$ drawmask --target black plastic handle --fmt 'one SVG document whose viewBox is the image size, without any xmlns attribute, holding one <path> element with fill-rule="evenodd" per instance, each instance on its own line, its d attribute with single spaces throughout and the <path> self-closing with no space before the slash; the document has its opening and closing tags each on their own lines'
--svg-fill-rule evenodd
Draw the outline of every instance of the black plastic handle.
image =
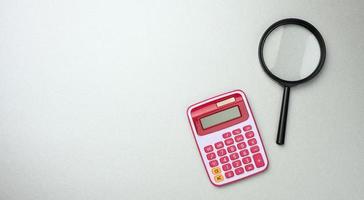
<svg viewBox="0 0 364 200">
<path fill-rule="evenodd" d="M 279 125 L 278 130 L 276 143 L 279 145 L 283 145 L 285 140 L 285 135 L 287 119 L 288 111 L 289 99 L 290 91 L 290 87 L 284 86 L 284 90 L 283 95 L 281 109 Z"/>
</svg>

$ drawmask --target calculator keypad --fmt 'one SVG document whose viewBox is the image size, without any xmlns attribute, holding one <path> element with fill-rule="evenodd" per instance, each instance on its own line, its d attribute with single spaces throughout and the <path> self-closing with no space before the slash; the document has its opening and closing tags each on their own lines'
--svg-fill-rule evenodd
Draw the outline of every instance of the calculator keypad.
<svg viewBox="0 0 364 200">
<path fill-rule="evenodd" d="M 255 153 L 259 151 L 259 149 L 260 151 L 259 146 L 254 146 L 250 148 L 250 151 L 253 153 Z"/>
<path fill-rule="evenodd" d="M 239 134 L 241 133 L 241 129 L 240 128 L 238 129 L 233 130 L 233 133 L 234 135 Z"/>
<path fill-rule="evenodd" d="M 246 143 L 244 142 L 239 143 L 237 145 L 238 149 L 242 149 L 246 148 Z"/>
<path fill-rule="evenodd" d="M 255 138 L 248 140 L 248 144 L 251 146 L 255 145 L 256 143 L 257 145 L 257 142 Z"/>
<path fill-rule="evenodd" d="M 219 174 L 214 177 L 215 182 L 217 182 L 218 183 L 223 181 L 224 179 L 223 175 L 221 174 Z"/>
<path fill-rule="evenodd" d="M 246 171 L 250 171 L 254 169 L 254 168 L 253 164 L 249 164 L 245 166 Z"/>
<path fill-rule="evenodd" d="M 224 147 L 224 146 L 223 142 L 219 141 L 221 142 L 214 143 L 216 144 L 214 145 L 216 149 L 220 149 L 220 148 Z"/>
<path fill-rule="evenodd" d="M 221 149 L 217 151 L 218 156 L 222 156 L 226 155 L 226 150 L 225 149 Z"/>
<path fill-rule="evenodd" d="M 252 126 L 250 125 L 246 125 L 248 126 L 244 126 L 243 129 L 244 131 L 248 131 L 252 129 Z"/>
<path fill-rule="evenodd" d="M 216 175 L 221 173 L 221 171 L 220 167 L 216 167 L 212 168 L 212 172 L 215 176 Z"/>
<path fill-rule="evenodd" d="M 231 164 L 227 163 L 228 164 L 224 164 L 222 167 L 224 171 L 227 171 L 232 169 L 232 168 Z"/>
<path fill-rule="evenodd" d="M 219 164 L 217 160 L 213 160 L 209 162 L 210 167 L 215 167 L 219 165 L 217 164 Z"/>
<path fill-rule="evenodd" d="M 204 151 L 207 153 L 208 153 L 213 151 L 213 149 L 212 145 L 207 145 L 209 146 L 204 147 Z"/>
<path fill-rule="evenodd" d="M 246 138 L 248 139 L 254 137 L 254 132 L 252 131 L 248 131 L 250 132 L 245 133 Z"/>
<path fill-rule="evenodd" d="M 227 139 L 224 141 L 224 142 L 226 146 L 231 145 L 234 143 L 234 140 L 231 138 Z"/>
<path fill-rule="evenodd" d="M 249 155 L 249 151 L 247 149 L 243 149 L 243 150 L 239 152 L 241 157 L 248 156 Z"/>
<path fill-rule="evenodd" d="M 228 156 L 225 156 L 220 158 L 220 163 L 223 164 L 229 162 L 229 160 Z"/>
<path fill-rule="evenodd" d="M 206 156 L 208 160 L 211 160 L 216 158 L 216 154 L 212 152 L 212 153 L 207 154 Z"/>
<path fill-rule="evenodd" d="M 223 138 L 227 138 L 231 137 L 231 132 L 227 132 L 223 134 Z"/>
<path fill-rule="evenodd" d="M 237 151 L 236 150 L 236 146 L 234 145 L 227 147 L 227 151 L 230 153 Z"/>
<path fill-rule="evenodd" d="M 239 175 L 244 173 L 244 169 L 241 167 L 237 168 L 236 167 L 235 172 L 238 176 Z"/>
<path fill-rule="evenodd" d="M 253 157 L 255 164 L 258 168 L 261 167 L 263 167 L 265 164 L 261 154 L 259 153 L 254 155 L 253 156 Z"/>
<path fill-rule="evenodd" d="M 236 168 L 241 166 L 242 164 L 240 160 L 235 160 L 237 161 L 232 162 L 233 167 Z"/>
<path fill-rule="evenodd" d="M 233 160 L 231 161 L 238 159 L 239 158 L 239 154 L 238 153 L 234 153 L 230 155 L 230 160 Z"/>
<path fill-rule="evenodd" d="M 229 171 L 225 173 L 225 176 L 228 178 L 230 178 L 234 176 L 234 173 L 231 171 Z"/>
<path fill-rule="evenodd" d="M 234 137 L 235 141 L 235 142 L 239 142 L 244 140 L 244 139 L 243 135 L 238 135 Z"/>
<path fill-rule="evenodd" d="M 249 164 L 251 162 L 251 158 L 249 157 L 244 157 L 242 160 L 244 164 Z"/>
<path fill-rule="evenodd" d="M 264 166 L 266 165 L 262 156 L 261 150 L 257 144 L 257 141 L 251 125 L 247 125 L 240 128 L 235 129 L 232 131 L 223 133 L 222 136 L 221 141 L 217 142 L 212 145 L 208 145 L 204 147 L 205 155 L 210 165 L 212 174 L 214 175 L 214 179 L 216 183 L 222 182 L 225 179 L 229 179 L 237 175 L 241 175 L 245 173 Z"/>
</svg>

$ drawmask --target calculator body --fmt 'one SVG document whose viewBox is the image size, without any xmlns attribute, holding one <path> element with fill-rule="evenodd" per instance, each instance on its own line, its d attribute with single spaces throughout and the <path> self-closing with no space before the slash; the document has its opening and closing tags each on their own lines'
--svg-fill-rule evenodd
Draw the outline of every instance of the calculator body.
<svg viewBox="0 0 364 200">
<path fill-rule="evenodd" d="M 222 186 L 262 172 L 268 168 L 268 159 L 256 123 L 245 94 L 240 90 L 235 90 L 203 101 L 190 106 L 187 111 L 189 121 L 193 134 L 196 143 L 203 163 L 211 183 L 216 186 Z"/>
</svg>

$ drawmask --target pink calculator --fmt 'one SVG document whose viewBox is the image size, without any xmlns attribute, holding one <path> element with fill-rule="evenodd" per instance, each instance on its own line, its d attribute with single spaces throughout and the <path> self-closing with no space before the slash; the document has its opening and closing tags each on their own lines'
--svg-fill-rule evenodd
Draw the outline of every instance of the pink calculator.
<svg viewBox="0 0 364 200">
<path fill-rule="evenodd" d="M 237 181 L 264 171 L 268 166 L 268 161 L 264 147 L 256 123 L 245 94 L 240 90 L 235 90 L 200 102 L 189 107 L 187 113 L 193 134 L 201 157 L 207 173 L 212 184 L 216 186 L 220 186 Z"/>
</svg>

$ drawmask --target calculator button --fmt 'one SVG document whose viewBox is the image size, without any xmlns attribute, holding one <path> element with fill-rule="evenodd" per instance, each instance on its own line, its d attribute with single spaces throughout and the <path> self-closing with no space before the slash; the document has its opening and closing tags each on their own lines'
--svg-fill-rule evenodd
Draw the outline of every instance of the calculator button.
<svg viewBox="0 0 364 200">
<path fill-rule="evenodd" d="M 236 129 L 232 131 L 234 135 L 241 133 L 241 129 L 239 128 L 237 129 Z"/>
<path fill-rule="evenodd" d="M 230 153 L 237 151 L 236 150 L 236 146 L 234 145 L 227 147 L 227 151 Z"/>
<path fill-rule="evenodd" d="M 243 157 L 249 155 L 249 151 L 247 149 L 243 149 L 245 150 L 240 151 L 240 156 Z"/>
<path fill-rule="evenodd" d="M 244 142 L 237 144 L 238 149 L 242 149 L 246 148 L 246 143 Z"/>
<path fill-rule="evenodd" d="M 225 145 L 228 145 L 226 146 L 233 144 L 234 142 L 235 141 L 231 138 L 225 140 Z"/>
<path fill-rule="evenodd" d="M 250 148 L 250 151 L 253 153 L 255 153 L 259 151 L 259 149 L 260 151 L 259 146 L 254 146 Z"/>
<path fill-rule="evenodd" d="M 244 126 L 243 129 L 244 131 L 248 131 L 252 129 L 251 125 L 246 125 L 248 126 Z"/>
<path fill-rule="evenodd" d="M 214 175 L 222 173 L 221 172 L 221 171 L 220 167 L 214 167 L 212 170 L 212 172 Z"/>
<path fill-rule="evenodd" d="M 217 182 L 218 183 L 223 181 L 224 179 L 223 175 L 219 174 L 220 175 L 216 175 L 214 178 L 215 182 Z"/>
<path fill-rule="evenodd" d="M 220 158 L 220 162 L 223 164 L 228 162 L 229 160 L 228 156 L 225 156 Z"/>
<path fill-rule="evenodd" d="M 223 138 L 227 138 L 231 137 L 231 132 L 227 132 L 223 134 Z"/>
<path fill-rule="evenodd" d="M 257 145 L 257 142 L 255 138 L 248 140 L 248 144 L 251 146 L 255 145 L 256 143 Z"/>
<path fill-rule="evenodd" d="M 232 168 L 231 164 L 227 163 L 227 164 L 222 165 L 222 169 L 225 171 L 231 170 Z"/>
<path fill-rule="evenodd" d="M 242 163 L 241 162 L 240 160 L 235 160 L 237 161 L 232 162 L 233 167 L 235 168 L 240 167 Z"/>
<path fill-rule="evenodd" d="M 244 137 L 243 139 L 243 135 L 238 135 L 234 137 L 235 141 L 238 142 L 243 141 Z"/>
<path fill-rule="evenodd" d="M 217 160 L 213 160 L 209 162 L 210 167 L 214 167 L 218 166 L 218 161 Z"/>
<path fill-rule="evenodd" d="M 252 162 L 250 161 L 252 161 L 250 157 L 244 157 L 242 160 L 244 164 L 248 164 Z"/>
<path fill-rule="evenodd" d="M 248 171 L 250 171 L 254 169 L 254 166 L 251 164 L 249 164 L 245 166 L 245 170 Z"/>
<path fill-rule="evenodd" d="M 217 151 L 217 155 L 220 156 L 220 157 L 225 155 L 226 154 L 226 150 L 225 149 L 221 149 Z"/>
<path fill-rule="evenodd" d="M 252 131 L 247 132 L 245 134 L 246 138 L 248 138 L 248 139 L 253 137 L 254 136 L 254 132 Z"/>
<path fill-rule="evenodd" d="M 233 160 L 235 160 L 239 158 L 239 154 L 238 153 L 234 153 L 230 155 L 230 159 Z"/>
<path fill-rule="evenodd" d="M 211 160 L 216 158 L 216 154 L 212 152 L 212 153 L 207 154 L 206 156 L 208 160 Z"/>
<path fill-rule="evenodd" d="M 254 155 L 253 154 L 253 159 L 256 166 L 257 167 L 259 168 L 264 166 L 265 164 L 261 154 L 259 153 Z"/>
<path fill-rule="evenodd" d="M 211 145 L 207 145 L 209 146 L 204 147 L 204 151 L 207 153 L 211 152 L 212 150 L 213 152 L 213 146 Z"/>
<path fill-rule="evenodd" d="M 233 171 L 229 171 L 225 173 L 225 176 L 228 178 L 230 178 L 234 176 L 234 175 Z"/>
<path fill-rule="evenodd" d="M 219 141 L 221 142 L 218 142 L 214 144 L 215 148 L 219 149 L 223 147 L 224 146 L 223 142 Z"/>
<path fill-rule="evenodd" d="M 235 170 L 236 175 L 240 175 L 240 174 L 244 173 L 244 169 L 241 167 L 240 167 L 236 169 Z"/>
</svg>

